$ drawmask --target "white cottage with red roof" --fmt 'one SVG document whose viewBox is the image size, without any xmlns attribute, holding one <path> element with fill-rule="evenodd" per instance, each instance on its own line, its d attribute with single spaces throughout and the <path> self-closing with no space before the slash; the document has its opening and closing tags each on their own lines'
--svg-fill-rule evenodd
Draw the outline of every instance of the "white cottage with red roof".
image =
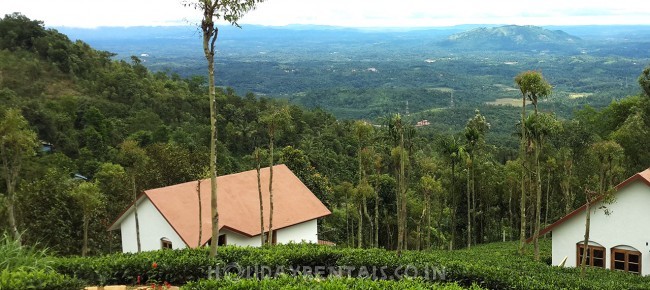
<svg viewBox="0 0 650 290">
<path fill-rule="evenodd" d="M 136 199 L 142 251 L 158 250 L 162 248 L 170 248 L 177 249 L 208 244 L 211 237 L 210 198 L 210 179 L 205 179 L 200 182 L 202 225 L 199 224 L 199 206 L 196 181 L 179 184 L 161 188 L 147 190 Z M 304 242 L 311 243 L 318 243 L 317 219 L 332 214 L 315 195 L 284 165 L 276 165 L 274 169 L 273 189 L 274 201 L 273 226 L 274 233 L 272 239 L 276 243 Z M 220 235 L 219 244 L 247 246 L 260 246 L 260 223 L 259 196 L 256 170 L 242 172 L 218 177 L 218 203 Z M 121 230 L 123 252 L 137 252 L 137 245 L 134 207 L 132 203 L 108 230 Z M 268 188 L 269 182 L 269 169 L 264 167 L 261 171 L 261 181 L 264 210 L 265 229 L 263 235 L 268 233 L 270 204 Z M 201 240 L 199 241 L 199 225 L 202 230 Z"/>
<path fill-rule="evenodd" d="M 614 196 L 616 201 L 605 205 L 610 213 L 606 215 L 603 209 L 598 209 L 603 205 L 600 199 L 591 205 L 590 239 L 587 251 L 587 265 L 629 272 L 645 275 L 650 275 L 650 233 L 648 229 L 650 225 L 650 168 L 642 172 L 638 173 L 616 186 Z M 564 267 L 577 267 L 584 252 L 583 248 L 586 216 L 586 204 L 579 208 L 544 229 L 539 233 L 542 235 L 548 232 L 552 232 L 552 261 L 553 265 L 560 265 L 564 260 Z"/>
</svg>

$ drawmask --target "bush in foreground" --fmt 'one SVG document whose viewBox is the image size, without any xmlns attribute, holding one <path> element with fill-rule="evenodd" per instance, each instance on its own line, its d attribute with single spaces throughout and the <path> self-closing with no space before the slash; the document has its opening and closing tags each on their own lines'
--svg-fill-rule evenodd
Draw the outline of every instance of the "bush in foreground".
<svg viewBox="0 0 650 290">
<path fill-rule="evenodd" d="M 276 278 L 254 279 L 239 279 L 228 277 L 217 280 L 204 280 L 189 283 L 181 288 L 183 290 L 209 290 L 224 289 L 233 290 L 256 289 L 323 289 L 321 290 L 346 289 L 423 289 L 446 290 L 459 290 L 466 289 L 454 283 L 433 284 L 417 279 L 409 279 L 398 281 L 361 279 L 340 277 L 320 278 L 301 276 L 293 276 L 283 275 Z M 468 289 L 477 290 L 482 289 L 477 286 L 472 286 Z"/>
</svg>

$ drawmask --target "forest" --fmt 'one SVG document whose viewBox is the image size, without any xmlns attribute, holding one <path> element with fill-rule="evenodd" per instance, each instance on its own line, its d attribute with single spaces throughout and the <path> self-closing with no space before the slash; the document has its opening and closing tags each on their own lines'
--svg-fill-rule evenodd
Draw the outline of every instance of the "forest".
<svg viewBox="0 0 650 290">
<path fill-rule="evenodd" d="M 306 108 L 281 99 L 248 93 L 243 95 L 228 87 L 217 90 L 218 171 L 220 175 L 253 169 L 257 166 L 253 152 L 275 146 L 274 160 L 287 165 L 333 212 L 318 225 L 323 239 L 348 247 L 421 250 L 469 248 L 479 244 L 531 237 L 540 228 L 558 219 L 586 201 L 586 192 L 613 186 L 627 177 L 650 166 L 650 132 L 650 67 L 638 70 L 633 94 L 615 96 L 615 100 L 599 108 L 584 106 L 570 115 L 559 105 L 543 99 L 559 86 L 530 68 L 517 68 L 492 83 L 516 88 L 511 97 L 527 101 L 526 116 L 520 115 L 521 106 L 502 111 L 500 106 L 479 107 L 475 101 L 448 110 L 444 118 L 458 125 L 451 128 L 431 117 L 432 126 L 415 127 L 411 115 L 378 111 L 372 121 L 339 118 L 324 108 Z M 54 29 L 46 29 L 43 23 L 15 13 L 0 19 L 0 151 L 3 188 L 0 226 L 7 234 L 19 237 L 22 243 L 49 249 L 62 256 L 83 254 L 96 255 L 120 252 L 120 234 L 105 230 L 133 199 L 131 184 L 137 192 L 202 178 L 209 164 L 209 109 L 206 78 L 149 70 L 139 56 L 116 60 L 113 52 L 97 50 L 81 40 L 73 41 Z M 346 90 L 312 87 L 318 96 L 368 96 L 400 94 L 400 89 L 375 92 L 367 88 Z M 587 92 L 601 84 L 595 81 L 574 91 Z M 509 136 L 509 142 L 495 141 L 494 132 Z M 274 118 L 285 125 L 272 130 L 268 120 Z M 230 65 L 217 66 L 218 72 L 232 69 Z M 575 84 L 561 84 L 566 92 Z M 544 84 L 530 87 L 530 82 Z"/>
</svg>

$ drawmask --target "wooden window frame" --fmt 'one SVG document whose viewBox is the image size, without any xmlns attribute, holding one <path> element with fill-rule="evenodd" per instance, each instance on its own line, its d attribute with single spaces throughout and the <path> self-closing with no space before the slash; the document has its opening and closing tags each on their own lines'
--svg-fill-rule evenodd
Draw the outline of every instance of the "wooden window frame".
<svg viewBox="0 0 650 290">
<path fill-rule="evenodd" d="M 173 249 L 173 244 L 170 240 L 165 238 L 162 238 L 160 239 L 161 243 L 161 249 L 164 250 L 169 250 Z"/>
<path fill-rule="evenodd" d="M 594 251 L 601 251 L 602 253 L 602 268 L 607 268 L 606 267 L 606 250 L 603 246 L 588 245 L 587 252 L 587 260 L 586 262 L 587 266 L 597 267 L 601 268 L 600 266 L 595 266 L 594 263 Z M 576 267 L 580 267 L 581 265 L 581 259 L 580 250 L 584 248 L 584 244 L 582 243 L 577 243 L 576 246 Z"/>
<path fill-rule="evenodd" d="M 642 253 L 638 251 L 634 250 L 629 250 L 617 248 L 612 248 L 610 251 L 610 269 L 614 271 L 619 271 L 631 273 L 641 275 L 642 271 Z M 638 272 L 629 271 L 629 263 L 630 265 L 629 256 L 632 255 L 638 255 L 638 263 L 635 263 L 638 265 Z M 615 263 L 615 262 L 624 262 L 624 269 L 615 269 Z M 615 260 L 615 253 L 620 253 L 624 254 L 624 260 Z"/>
</svg>

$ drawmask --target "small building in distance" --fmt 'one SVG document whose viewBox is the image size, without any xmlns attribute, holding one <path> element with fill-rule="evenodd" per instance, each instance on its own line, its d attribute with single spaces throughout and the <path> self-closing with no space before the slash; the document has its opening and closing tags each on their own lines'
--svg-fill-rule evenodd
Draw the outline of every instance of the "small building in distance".
<svg viewBox="0 0 650 290">
<path fill-rule="evenodd" d="M 429 126 L 430 124 L 430 122 L 429 121 L 425 119 L 425 120 L 418 121 L 415 126 L 416 127 Z"/>
<path fill-rule="evenodd" d="M 147 190 L 137 198 L 137 208 L 142 252 L 166 248 L 177 249 L 209 245 L 211 236 L 210 179 L 204 179 L 160 188 Z M 260 246 L 260 234 L 268 235 L 270 202 L 269 195 L 269 168 L 262 168 L 261 173 L 261 182 L 264 210 L 265 230 L 261 231 L 260 224 L 259 195 L 257 181 L 257 172 L 254 170 L 218 177 L 219 245 Z M 331 213 L 319 199 L 284 165 L 275 165 L 273 173 L 273 194 L 274 205 L 272 242 L 281 244 L 294 242 L 318 243 L 317 220 Z M 108 229 L 121 230 L 123 252 L 137 252 L 137 244 L 134 207 L 133 202 Z M 199 225 L 199 205 L 197 187 L 201 190 L 201 224 Z M 199 226 L 203 230 L 199 241 Z"/>
</svg>

